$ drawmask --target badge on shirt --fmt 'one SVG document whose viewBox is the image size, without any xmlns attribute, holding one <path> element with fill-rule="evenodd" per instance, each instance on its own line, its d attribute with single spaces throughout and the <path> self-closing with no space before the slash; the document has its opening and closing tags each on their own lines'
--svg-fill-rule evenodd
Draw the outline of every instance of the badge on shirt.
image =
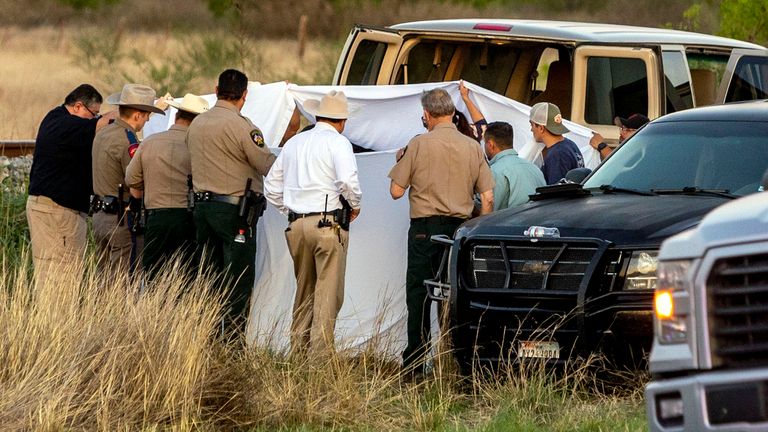
<svg viewBox="0 0 768 432">
<path fill-rule="evenodd" d="M 262 133 L 258 128 L 251 130 L 250 135 L 255 144 L 259 147 L 264 147 L 265 143 L 265 141 Z"/>
</svg>

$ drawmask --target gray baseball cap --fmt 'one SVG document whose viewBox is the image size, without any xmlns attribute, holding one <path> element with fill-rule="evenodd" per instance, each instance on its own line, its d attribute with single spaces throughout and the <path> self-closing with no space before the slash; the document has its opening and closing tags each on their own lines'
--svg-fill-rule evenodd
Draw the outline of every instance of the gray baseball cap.
<svg viewBox="0 0 768 432">
<path fill-rule="evenodd" d="M 536 104 L 531 108 L 530 115 L 530 121 L 536 124 L 544 126 L 549 132 L 555 135 L 562 135 L 571 131 L 563 125 L 563 119 L 559 108 L 554 104 L 546 102 L 541 102 Z"/>
</svg>

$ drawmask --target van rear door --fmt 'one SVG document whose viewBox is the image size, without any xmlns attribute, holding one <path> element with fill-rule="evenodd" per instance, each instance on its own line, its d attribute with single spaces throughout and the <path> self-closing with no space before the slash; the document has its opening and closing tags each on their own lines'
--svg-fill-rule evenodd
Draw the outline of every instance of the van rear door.
<svg viewBox="0 0 768 432">
<path fill-rule="evenodd" d="M 717 94 L 717 101 L 724 103 L 768 98 L 768 50 L 750 49 L 733 49 Z"/>
<path fill-rule="evenodd" d="M 336 69 L 333 81 L 333 85 L 376 85 L 389 84 L 397 55 L 404 39 L 395 30 L 356 25 L 349 34 Z"/>
</svg>

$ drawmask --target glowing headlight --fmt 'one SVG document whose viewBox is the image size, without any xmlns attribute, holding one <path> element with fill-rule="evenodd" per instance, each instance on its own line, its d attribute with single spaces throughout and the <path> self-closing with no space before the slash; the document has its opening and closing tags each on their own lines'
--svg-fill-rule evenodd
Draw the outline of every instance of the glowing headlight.
<svg viewBox="0 0 768 432">
<path fill-rule="evenodd" d="M 656 335 L 661 344 L 683 343 L 687 341 L 688 316 L 690 308 L 689 284 L 688 275 L 691 262 L 687 261 L 663 261 L 658 264 L 658 288 L 655 293 L 654 300 L 654 308 L 656 320 Z"/>
<path fill-rule="evenodd" d="M 643 289 L 655 289 L 657 282 L 656 272 L 658 260 L 657 259 L 657 251 L 634 251 L 629 262 L 624 287 L 625 290 Z"/>
</svg>

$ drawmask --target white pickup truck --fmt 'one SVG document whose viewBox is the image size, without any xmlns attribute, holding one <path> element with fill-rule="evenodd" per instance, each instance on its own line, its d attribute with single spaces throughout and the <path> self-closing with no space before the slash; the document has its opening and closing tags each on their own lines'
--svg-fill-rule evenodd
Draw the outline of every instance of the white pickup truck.
<svg viewBox="0 0 768 432">
<path fill-rule="evenodd" d="M 721 206 L 707 215 L 698 227 L 670 238 L 663 243 L 659 256 L 657 289 L 655 295 L 655 335 L 650 360 L 651 381 L 645 389 L 650 431 L 768 431 L 768 194 L 757 193 Z"/>
</svg>

